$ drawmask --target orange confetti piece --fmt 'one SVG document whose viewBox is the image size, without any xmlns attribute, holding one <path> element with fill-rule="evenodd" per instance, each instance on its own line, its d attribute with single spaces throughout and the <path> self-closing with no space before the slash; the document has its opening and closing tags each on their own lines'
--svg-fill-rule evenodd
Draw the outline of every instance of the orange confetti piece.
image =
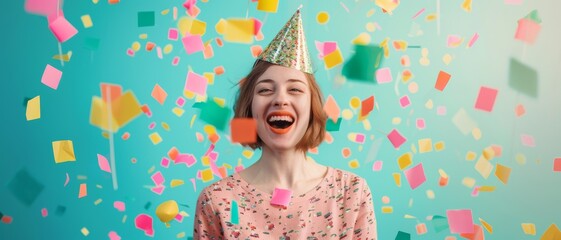
<svg viewBox="0 0 561 240">
<path fill-rule="evenodd" d="M 152 51 L 155 46 L 156 45 L 152 42 L 148 42 L 146 45 L 146 50 L 148 51 Z"/>
<path fill-rule="evenodd" d="M 224 73 L 225 71 L 224 67 L 223 66 L 219 66 L 214 68 L 214 72 L 216 75 L 220 75 Z"/>
</svg>

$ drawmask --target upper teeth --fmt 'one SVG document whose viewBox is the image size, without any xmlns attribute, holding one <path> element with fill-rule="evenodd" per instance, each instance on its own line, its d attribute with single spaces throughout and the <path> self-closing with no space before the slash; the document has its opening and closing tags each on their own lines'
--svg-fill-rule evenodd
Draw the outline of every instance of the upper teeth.
<svg viewBox="0 0 561 240">
<path fill-rule="evenodd" d="M 269 119 L 269 121 L 282 121 L 293 122 L 293 119 L 289 116 L 271 116 Z"/>
</svg>

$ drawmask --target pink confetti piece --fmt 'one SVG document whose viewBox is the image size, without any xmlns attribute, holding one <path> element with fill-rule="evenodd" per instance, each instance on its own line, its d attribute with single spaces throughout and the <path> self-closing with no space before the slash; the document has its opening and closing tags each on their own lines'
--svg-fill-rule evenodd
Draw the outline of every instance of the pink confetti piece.
<svg viewBox="0 0 561 240">
<path fill-rule="evenodd" d="M 239 165 L 235 167 L 235 172 L 239 172 L 243 170 L 244 168 L 244 166 L 243 165 Z"/>
<path fill-rule="evenodd" d="M 177 56 L 173 58 L 172 63 L 173 66 L 177 66 L 179 63 L 180 59 L 181 58 Z"/>
<path fill-rule="evenodd" d="M 151 188 L 151 191 L 159 195 L 161 195 L 165 189 L 165 186 L 159 186 Z"/>
<path fill-rule="evenodd" d="M 26 12 L 45 16 L 49 16 L 55 14 L 56 14 L 58 6 L 58 0 L 26 0 L 25 3 L 24 8 Z"/>
<path fill-rule="evenodd" d="M 423 8 L 417 12 L 412 18 L 413 19 L 417 18 L 417 17 L 425 11 L 425 8 Z"/>
<path fill-rule="evenodd" d="M 446 115 L 447 111 L 445 106 L 438 106 L 437 109 L 437 115 L 443 116 Z"/>
<path fill-rule="evenodd" d="M 195 178 L 191 178 L 190 180 L 192 184 L 194 190 L 196 193 L 197 190 Z"/>
<path fill-rule="evenodd" d="M 479 186 L 475 186 L 472 191 L 471 196 L 473 197 L 477 197 L 479 193 Z"/>
<path fill-rule="evenodd" d="M 169 28 L 168 33 L 168 39 L 171 40 L 177 41 L 178 39 L 178 30 L 175 28 Z"/>
<path fill-rule="evenodd" d="M 411 102 L 410 101 L 409 97 L 406 95 L 402 97 L 401 97 L 399 101 L 402 108 L 405 108 L 409 106 Z"/>
<path fill-rule="evenodd" d="M 41 214 L 43 218 L 47 217 L 48 215 L 48 210 L 46 208 L 42 208 L 41 210 Z"/>
<path fill-rule="evenodd" d="M 165 180 L 161 172 L 159 171 L 155 173 L 151 176 L 151 178 L 152 180 L 156 186 L 159 186 L 163 184 Z"/>
<path fill-rule="evenodd" d="M 62 72 L 48 64 L 47 64 L 42 76 L 41 81 L 43 84 L 51 88 L 56 90 L 58 87 L 60 80 L 62 76 Z"/>
<path fill-rule="evenodd" d="M 535 142 L 533 137 L 529 135 L 523 134 L 521 136 L 521 140 L 523 145 L 529 147 L 535 147 Z"/>
<path fill-rule="evenodd" d="M 484 111 L 491 112 L 493 109 L 498 92 L 498 90 L 496 89 L 491 88 L 483 86 L 481 86 L 477 97 L 475 105 L 475 109 L 481 110 Z"/>
<path fill-rule="evenodd" d="M 263 25 L 261 21 L 255 18 L 253 18 L 254 22 L 254 33 L 252 34 L 257 35 L 258 35 L 258 34 L 261 29 L 262 25 Z"/>
<path fill-rule="evenodd" d="M 214 144 L 211 144 L 205 153 L 204 156 L 207 156 L 214 150 L 215 146 Z"/>
<path fill-rule="evenodd" d="M 170 163 L 170 160 L 168 158 L 164 157 L 163 157 L 160 164 L 161 164 L 162 167 L 168 168 Z"/>
<path fill-rule="evenodd" d="M 273 192 L 272 197 L 270 203 L 273 205 L 277 205 L 281 206 L 288 207 L 289 204 L 291 199 L 292 193 L 293 192 L 289 189 L 275 188 Z"/>
<path fill-rule="evenodd" d="M 530 19 L 523 18 L 518 21 L 518 26 L 515 35 L 515 39 L 520 40 L 524 42 L 529 44 L 533 44 L 536 40 L 539 33 L 541 29 L 541 26 L 537 23 Z"/>
<path fill-rule="evenodd" d="M 183 107 L 185 102 L 185 99 L 184 98 L 180 96 L 181 97 L 178 97 L 176 101 L 176 105 L 179 107 Z"/>
<path fill-rule="evenodd" d="M 163 59 L 163 56 L 161 47 L 158 46 L 156 49 L 157 51 L 157 56 L 159 59 Z"/>
<path fill-rule="evenodd" d="M 355 140 L 358 144 L 359 143 L 363 144 L 365 141 L 365 135 L 363 134 L 357 133 L 359 134 L 356 134 Z"/>
<path fill-rule="evenodd" d="M 49 23 L 49 28 L 55 36 L 60 43 L 62 43 L 68 40 L 78 33 L 78 30 L 69 22 L 66 19 L 63 15 L 59 15 L 53 22 Z"/>
<path fill-rule="evenodd" d="M 112 231 L 110 231 L 108 235 L 110 240 L 121 240 L 121 238 L 116 232 Z"/>
<path fill-rule="evenodd" d="M 149 128 L 150 130 L 155 129 L 153 128 L 157 125 L 155 124 L 157 123 L 153 122 L 149 124 Z"/>
<path fill-rule="evenodd" d="M 374 171 L 381 171 L 383 167 L 383 161 L 378 160 L 374 162 L 372 169 Z"/>
<path fill-rule="evenodd" d="M 66 173 L 66 179 L 64 185 L 65 188 L 68 184 L 70 180 L 69 175 L 70 174 Z"/>
<path fill-rule="evenodd" d="M 116 208 L 118 211 L 123 212 L 124 212 L 126 207 L 125 208 L 125 203 L 121 201 L 115 201 L 113 205 L 115 209 Z"/>
<path fill-rule="evenodd" d="M 152 237 L 154 236 L 153 221 L 152 217 L 146 214 L 139 214 L 135 219 L 135 227 L 143 231 L 148 236 Z"/>
<path fill-rule="evenodd" d="M 184 217 L 182 216 L 184 215 L 178 214 L 173 218 L 178 222 L 181 223 L 182 222 Z"/>
<path fill-rule="evenodd" d="M 329 41 L 330 42 L 325 42 L 323 45 L 323 52 L 324 56 L 328 55 L 336 51 L 337 49 L 337 42 Z"/>
<path fill-rule="evenodd" d="M 419 164 L 409 169 L 404 171 L 407 180 L 410 186 L 413 191 L 415 189 L 425 182 L 426 182 L 426 178 L 422 163 L 419 163 Z"/>
<path fill-rule="evenodd" d="M 132 57 L 134 57 L 135 53 L 134 50 L 133 50 L 129 48 L 128 48 L 126 52 L 127 54 L 128 55 Z"/>
<path fill-rule="evenodd" d="M 450 228 L 450 232 L 454 234 L 463 233 L 473 233 L 474 229 L 473 221 L 472 216 L 472 211 L 469 209 L 463 209 L 459 210 L 447 210 L 446 212 L 448 223 Z"/>
<path fill-rule="evenodd" d="M 468 48 L 471 48 L 475 42 L 476 42 L 479 37 L 478 33 L 474 33 L 474 34 L 470 40 L 468 44 Z"/>
<path fill-rule="evenodd" d="M 189 55 L 195 53 L 195 52 L 199 52 L 204 50 L 204 44 L 200 35 L 191 35 L 187 34 L 183 39 L 182 37 L 182 41 L 184 48 Z"/>
<path fill-rule="evenodd" d="M 387 136 L 387 137 L 390 141 L 394 147 L 394 148 L 398 149 L 406 140 L 406 138 L 401 135 L 396 129 L 393 129 Z"/>
<path fill-rule="evenodd" d="M 376 77 L 377 83 L 381 84 L 386 83 L 392 82 L 393 79 L 392 78 L 391 72 L 389 67 L 384 67 L 386 68 L 381 68 L 376 71 Z"/>
<path fill-rule="evenodd" d="M 416 127 L 420 130 L 424 129 L 425 127 L 425 120 L 422 118 L 417 118 L 416 121 Z"/>
<path fill-rule="evenodd" d="M 111 171 L 108 160 L 102 155 L 101 154 L 97 154 L 98 162 L 98 164 L 101 170 L 106 172 L 111 173 Z"/>
<path fill-rule="evenodd" d="M 208 154 L 208 157 L 214 162 L 216 162 L 217 158 L 218 158 L 219 154 L 218 152 L 212 151 L 212 152 Z"/>
<path fill-rule="evenodd" d="M 199 95 L 202 96 L 206 95 L 207 88 L 208 82 L 206 78 L 191 71 L 189 71 L 186 80 L 185 84 L 184 89 L 190 91 Z"/>
<path fill-rule="evenodd" d="M 174 160 L 174 164 L 178 164 L 183 163 L 189 167 L 193 166 L 197 161 L 195 157 L 193 155 L 189 154 L 178 154 L 178 156 Z"/>
<path fill-rule="evenodd" d="M 456 35 L 448 35 L 447 42 L 447 47 L 451 48 L 458 47 L 461 42 L 462 42 L 462 38 L 460 36 Z"/>
</svg>

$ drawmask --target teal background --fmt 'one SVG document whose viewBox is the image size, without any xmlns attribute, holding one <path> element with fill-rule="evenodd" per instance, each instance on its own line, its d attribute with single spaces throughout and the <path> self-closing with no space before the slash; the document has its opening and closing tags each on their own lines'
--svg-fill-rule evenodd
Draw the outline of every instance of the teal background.
<svg viewBox="0 0 561 240">
<path fill-rule="evenodd" d="M 113 6 L 102 0 L 97 4 L 85 1 L 64 1 L 63 11 L 66 17 L 80 32 L 62 45 L 63 52 L 73 51 L 72 59 L 63 65 L 51 58 L 58 53 L 58 43 L 48 28 L 46 17 L 25 13 L 22 1 L 5 1 L 1 18 L 4 25 L 0 40 L 3 51 L 0 78 L 3 82 L 0 119 L 3 130 L 0 147 L 0 213 L 14 218 L 11 224 L 0 224 L 0 239 L 108 239 L 108 232 L 114 231 L 125 240 L 150 238 L 134 227 L 134 218 L 143 212 L 154 217 L 155 239 L 175 239 L 179 232 L 191 237 L 196 199 L 201 189 L 209 184 L 196 179 L 196 191 L 190 182 L 203 167 L 200 158 L 210 145 L 210 141 L 196 142 L 195 132 L 203 133 L 204 122 L 197 120 L 190 128 L 190 119 L 200 111 L 191 107 L 196 100 L 188 99 L 181 118 L 171 112 L 182 91 L 189 67 L 199 74 L 212 71 L 215 66 L 223 65 L 226 71 L 208 89 L 208 96 L 225 98 L 230 109 L 237 90 L 235 83 L 249 71 L 254 61 L 249 50 L 250 44 L 227 43 L 219 48 L 213 39 L 219 36 L 213 28 L 220 18 L 242 18 L 248 15 L 264 21 L 263 32 L 265 39 L 253 43 L 265 47 L 300 4 L 304 4 L 303 15 L 309 48 L 316 70 L 316 76 L 325 96 L 333 95 L 342 109 L 351 109 L 355 114 L 352 119 L 343 121 L 340 131 L 331 133 L 335 139 L 332 144 L 321 144 L 318 155 L 310 154 L 317 162 L 353 172 L 365 178 L 372 189 L 380 239 L 394 239 L 399 231 L 410 233 L 412 239 L 443 239 L 447 236 L 459 236 L 446 230 L 436 233 L 427 217 L 434 215 L 446 216 L 447 209 L 472 209 L 474 223 L 481 225 L 479 217 L 493 226 L 493 234 L 484 230 L 487 239 L 538 239 L 551 224 L 561 225 L 560 193 L 561 173 L 553 171 L 553 159 L 561 156 L 560 96 L 561 36 L 557 23 L 561 22 L 561 1 L 525 1 L 520 5 L 507 5 L 502 1 L 473 1 L 471 13 L 460 8 L 463 1 L 440 0 L 441 28 L 438 35 L 436 21 L 425 21 L 426 15 L 436 12 L 436 1 L 403 1 L 391 15 L 385 14 L 371 1 L 281 1 L 277 13 L 267 14 L 256 9 L 256 2 L 213 0 L 196 4 L 202 10 L 198 18 L 208 24 L 202 41 L 212 40 L 215 56 L 205 61 L 201 52 L 187 56 L 180 42 L 167 40 L 168 28 L 177 26 L 171 14 L 161 15 L 163 9 L 181 8 L 182 1 L 123 1 Z M 381 67 L 391 67 L 394 82 L 381 85 L 341 79 L 342 65 L 326 71 L 313 41 L 337 41 L 345 60 L 351 59 L 353 48 L 351 41 L 365 29 L 367 22 L 377 22 L 382 29 L 369 34 L 374 45 L 385 39 L 400 40 L 429 49 L 430 66 L 420 66 L 421 48 L 411 48 L 401 53 L 390 46 L 390 56 L 384 60 Z M 143 114 L 115 134 L 115 143 L 119 189 L 113 191 L 110 175 L 98 168 L 97 153 L 109 157 L 109 143 L 98 128 L 88 123 L 92 97 L 99 96 L 101 82 L 119 84 L 126 90 L 132 90 L 141 104 L 148 104 L 154 115 L 150 118 Z M 391 173 L 400 172 L 396 162 L 397 157 L 411 149 L 422 137 L 445 142 L 445 151 L 414 154 L 412 166 L 422 162 L 428 181 L 412 191 L 402 174 L 402 187 L 396 186 Z M 491 161 L 512 168 L 508 184 L 503 184 L 493 175 L 484 180 L 474 168 L 475 161 L 465 161 L 467 151 L 473 151 L 480 155 L 482 150 L 493 144 L 502 146 L 503 155 Z M 25 169 L 45 187 L 31 206 L 23 205 L 6 187 L 20 169 Z M 532 96 L 508 84 L 511 57 L 537 71 L 537 96 Z M 227 140 L 228 131 L 222 132 L 215 151 L 220 153 L 217 163 L 236 166 L 239 158 L 246 167 L 260 157 L 258 151 L 248 160 L 241 155 L 243 148 Z M 517 22 L 534 9 L 538 9 L 542 28 L 535 44 L 529 45 L 514 39 Z M 171 199 L 185 205 L 179 208 L 189 214 L 181 223 L 173 221 L 168 229 L 154 216 L 157 205 Z M 375 95 L 378 106 L 368 117 L 373 130 L 365 130 L 348 102 L 354 96 L 363 99 Z M 463 134 L 452 124 L 452 116 L 463 107 L 482 131 L 482 139 Z M 183 152 L 195 155 L 198 164 L 190 168 L 180 165 L 160 166 L 160 160 L 173 145 Z M 54 163 L 51 141 L 72 139 L 77 161 L 59 164 Z M 493 112 L 482 112 L 473 108 L 481 85 L 499 89 Z M 398 62 L 404 54 L 411 58 L 412 81 L 419 83 L 419 92 L 412 95 L 398 76 L 404 68 Z M 47 63 L 64 72 L 57 91 L 39 82 Z M 26 122 L 24 99 L 41 95 L 41 119 Z M 161 196 L 150 191 L 152 166 L 164 175 L 166 188 Z M 171 42 L 175 49 L 161 59 L 143 49 L 147 40 L 162 47 Z M 461 182 L 464 177 L 474 178 L 477 186 L 496 186 L 495 192 L 482 192 L 476 197 Z M 156 11 L 155 26 L 137 28 L 137 12 Z M 384 135 L 396 128 L 408 139 L 400 149 L 395 149 Z M 440 70 L 450 73 L 452 77 L 444 92 L 435 91 L 433 85 Z M 149 95 L 156 82 L 167 91 L 168 97 L 163 107 Z M 458 34 L 465 40 L 458 48 L 447 48 L 446 39 L 449 34 Z M 364 133 L 368 140 L 362 145 L 347 140 L 347 133 Z M 450 176 L 448 186 L 438 187 L 438 169 L 443 169 Z M 96 51 L 84 48 L 87 37 L 100 38 L 100 46 Z M 314 20 L 319 11 L 327 11 L 331 17 L 327 25 L 320 25 Z M 537 235 L 524 235 L 520 223 L 535 223 Z M 536 147 L 522 146 L 520 134 L 533 135 Z M 94 26 L 85 30 L 79 18 L 86 13 L 91 16 Z M 397 100 L 404 94 L 410 95 L 412 105 L 403 110 Z M 164 138 L 162 143 L 154 146 L 147 136 L 156 131 Z M 143 45 L 132 58 L 125 52 L 137 40 Z M 88 183 L 88 197 L 78 199 L 79 183 Z M 423 36 L 408 37 L 413 23 L 419 24 Z M 416 223 L 426 223 L 428 231 L 425 235 L 416 235 Z M 517 103 L 525 106 L 526 114 L 519 118 L 513 113 Z M 425 118 L 427 129 L 417 130 L 414 120 L 419 117 Z M 372 172 L 372 164 L 376 159 L 384 162 L 382 172 Z M 113 206 L 114 201 L 126 202 L 126 212 L 118 212 Z M 465 47 L 475 31 L 481 35 L 472 48 Z M 169 186 L 171 179 L 183 179 L 185 184 L 175 188 Z M 348 159 L 343 158 L 340 150 L 348 146 L 353 152 Z M 449 66 L 443 63 L 442 58 L 447 52 L 454 57 Z M 351 169 L 347 163 L 353 159 L 360 161 L 360 168 Z M 436 106 L 445 106 L 448 112 L 443 116 L 436 114 Z M 382 214 L 382 206 L 393 206 L 393 214 Z M 57 206 L 66 206 L 66 212 L 61 215 L 55 214 Z M 517 154 L 526 156 L 524 165 L 514 160 Z M 170 64 L 174 56 L 181 56 L 178 67 Z M 435 199 L 426 198 L 426 190 L 434 190 Z M 427 10 L 415 20 L 411 17 L 422 8 Z M 431 110 L 424 106 L 431 98 L 435 107 Z M 124 142 L 120 137 L 126 131 L 132 135 Z M 41 216 L 42 207 L 50 211 L 46 219 Z M 393 117 L 401 117 L 401 124 L 392 124 Z M 86 238 L 80 231 L 85 226 L 90 233 Z M 169 123 L 170 131 L 163 130 L 161 122 Z M 383 195 L 390 198 L 390 204 L 382 204 Z M 139 39 L 141 33 L 148 33 L 148 40 Z M 158 124 L 154 130 L 147 129 L 151 122 Z M 67 172 L 71 178 L 69 184 L 64 187 Z M 370 9 L 375 9 L 375 15 L 365 16 Z M 93 204 L 98 198 L 104 200 L 98 205 Z M 403 218 L 407 214 L 417 218 Z"/>
</svg>

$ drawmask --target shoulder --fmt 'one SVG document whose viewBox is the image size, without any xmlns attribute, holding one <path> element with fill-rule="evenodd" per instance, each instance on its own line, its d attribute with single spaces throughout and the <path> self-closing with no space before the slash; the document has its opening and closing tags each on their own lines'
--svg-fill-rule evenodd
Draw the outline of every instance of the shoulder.
<svg viewBox="0 0 561 240">
<path fill-rule="evenodd" d="M 233 190 L 235 190 L 235 186 L 236 186 L 234 177 L 231 175 L 227 177 L 219 180 L 203 188 L 200 193 L 199 197 L 199 201 L 208 201 L 217 200 L 222 198 L 226 198 L 231 195 Z"/>
<path fill-rule="evenodd" d="M 358 186 L 367 185 L 367 184 L 366 180 L 362 177 L 355 173 L 344 170 L 343 169 L 333 168 L 333 178 L 335 182 L 339 183 L 343 186 Z"/>
</svg>

